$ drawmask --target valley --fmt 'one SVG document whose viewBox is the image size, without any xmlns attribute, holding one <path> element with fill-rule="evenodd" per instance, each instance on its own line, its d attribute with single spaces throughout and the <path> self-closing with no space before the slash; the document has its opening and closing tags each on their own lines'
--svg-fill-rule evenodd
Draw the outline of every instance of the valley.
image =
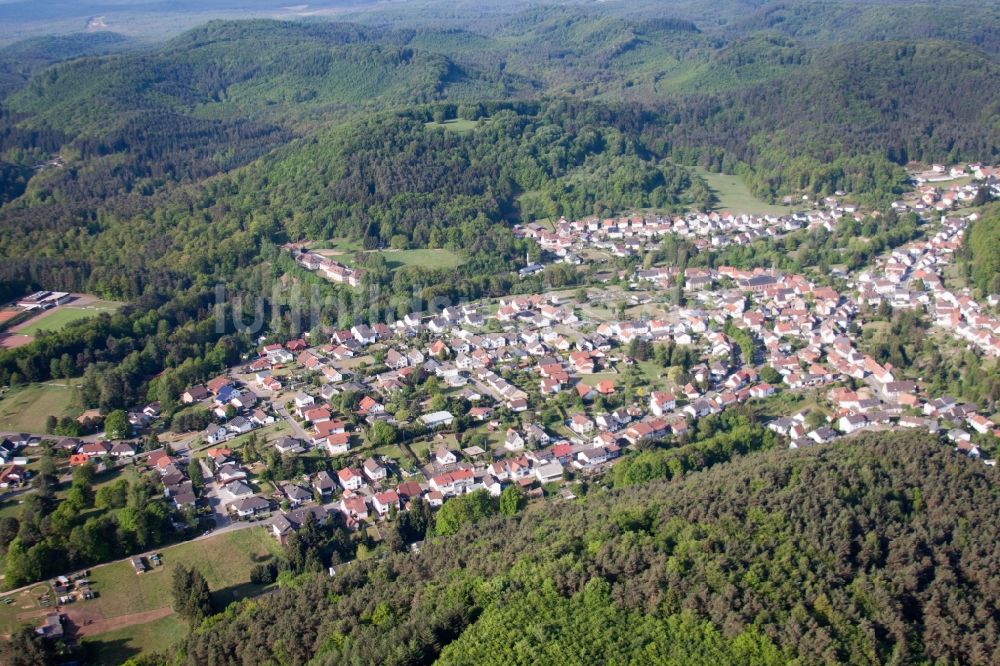
<svg viewBox="0 0 1000 666">
<path fill-rule="evenodd" d="M 0 502 L 0 660 L 7 664 L 151 664 L 994 663 L 998 654 L 992 525 L 1000 438 L 1000 44 L 995 6 L 886 0 L 569 3 L 329 2 L 298 6 L 245 2 L 0 5 Z"/>
</svg>

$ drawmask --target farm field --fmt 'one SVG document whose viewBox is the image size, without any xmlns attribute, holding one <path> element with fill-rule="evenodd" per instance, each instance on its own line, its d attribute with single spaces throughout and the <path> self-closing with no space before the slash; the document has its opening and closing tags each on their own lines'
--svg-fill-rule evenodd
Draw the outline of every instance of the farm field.
<svg viewBox="0 0 1000 666">
<path fill-rule="evenodd" d="M 123 304 L 111 301 L 93 300 L 79 305 L 73 303 L 57 307 L 51 310 L 41 313 L 22 326 L 17 327 L 17 333 L 24 335 L 37 335 L 41 330 L 52 331 L 60 330 L 70 323 L 106 312 L 114 312 Z"/>
<path fill-rule="evenodd" d="M 692 171 L 706 180 L 709 187 L 715 194 L 718 200 L 716 210 L 735 213 L 766 214 L 784 214 L 792 211 L 793 207 L 769 204 L 755 197 L 740 176 L 709 172 L 703 168 L 697 167 Z"/>
<path fill-rule="evenodd" d="M 59 380 L 34 384 L 23 387 L 13 388 L 0 399 L 0 431 L 20 431 L 40 434 L 45 432 L 47 416 L 52 415 L 58 417 L 74 415 L 77 395 L 76 383 Z"/>
</svg>

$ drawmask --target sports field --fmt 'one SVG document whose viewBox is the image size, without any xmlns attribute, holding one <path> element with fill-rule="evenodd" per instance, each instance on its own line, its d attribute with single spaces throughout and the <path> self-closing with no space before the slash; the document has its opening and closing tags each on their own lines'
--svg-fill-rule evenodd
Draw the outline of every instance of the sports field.
<svg viewBox="0 0 1000 666">
<path fill-rule="evenodd" d="M 0 308 L 0 328 L 3 328 L 7 323 L 16 318 L 23 313 L 23 309 L 8 307 L 6 308 Z"/>
<path fill-rule="evenodd" d="M 121 307 L 121 303 L 99 300 L 94 300 L 78 305 L 72 304 L 64 305 L 39 314 L 24 325 L 17 327 L 17 333 L 23 335 L 36 335 L 40 330 L 58 331 L 70 323 L 106 312 L 113 312 Z"/>
<path fill-rule="evenodd" d="M 385 250 L 383 253 L 390 269 L 395 269 L 406 266 L 421 266 L 434 269 L 441 268 L 454 268 L 464 264 L 464 259 L 450 250 L 442 249 L 413 249 L 409 250 Z"/>
</svg>

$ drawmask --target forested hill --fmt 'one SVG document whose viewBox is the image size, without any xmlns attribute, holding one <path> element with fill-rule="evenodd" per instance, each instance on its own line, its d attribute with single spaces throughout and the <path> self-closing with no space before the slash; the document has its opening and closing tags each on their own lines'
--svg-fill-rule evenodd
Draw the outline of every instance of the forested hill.
<svg viewBox="0 0 1000 666">
<path fill-rule="evenodd" d="M 124 384 L 143 396 L 148 379 L 179 361 L 148 355 L 142 363 L 124 364 L 155 337 L 137 321 L 159 307 L 170 321 L 206 322 L 207 286 L 222 281 L 257 294 L 288 270 L 276 246 L 287 241 L 346 239 L 365 247 L 444 247 L 461 255 L 462 269 L 365 265 L 366 282 L 386 288 L 397 311 L 417 287 L 425 298 L 494 296 L 541 285 L 510 278 L 528 249 L 509 232 L 513 222 L 560 216 L 606 215 L 642 208 L 673 212 L 712 205 L 708 190 L 689 165 L 740 174 L 763 199 L 847 190 L 868 204 L 887 205 L 906 188 L 903 165 L 909 160 L 995 163 L 1000 157 L 1000 69 L 985 32 L 967 22 L 935 33 L 952 41 L 858 41 L 847 28 L 831 38 L 834 20 L 818 10 L 812 36 L 806 14 L 745 30 L 690 19 L 691 2 L 677 16 L 627 15 L 595 7 L 546 7 L 445 28 L 396 20 L 387 26 L 336 22 L 215 21 L 159 44 L 93 55 L 125 44 L 112 36 L 25 43 L 3 50 L 20 63 L 11 92 L 0 101 L 0 257 L 0 296 L 9 299 L 33 289 L 84 291 L 141 304 L 134 320 L 108 327 L 94 320 L 17 350 L 0 352 L 0 379 L 13 372 L 30 381 L 48 380 L 53 355 L 71 354 L 82 374 L 108 336 L 130 340 L 98 352 L 100 360 L 130 368 Z M 562 267 L 550 267 L 545 283 L 565 287 L 576 277 Z M 943 3 L 931 26 L 946 24 L 961 3 Z M 200 340 L 202 357 L 219 335 Z"/>
<path fill-rule="evenodd" d="M 59 151 L 68 160 L 62 173 L 43 175 L 27 191 L 27 201 L 78 200 L 86 214 L 118 194 L 152 195 L 173 184 L 192 182 L 242 166 L 290 140 L 375 110 L 438 102 L 473 103 L 560 97 L 639 106 L 658 115 L 658 129 L 676 128 L 658 152 L 726 171 L 745 169 L 756 192 L 767 197 L 804 190 L 816 192 L 845 189 L 889 199 L 897 188 L 890 166 L 913 160 L 994 160 L 1000 144 L 1000 64 L 973 43 L 990 44 L 971 28 L 952 41 L 856 41 L 849 32 L 836 41 L 784 35 L 773 26 L 739 32 L 709 31 L 684 20 L 624 18 L 579 9 L 549 8 L 514 15 L 482 35 L 469 30 L 391 29 L 343 23 L 213 22 L 152 48 L 71 59 L 34 72 L 23 87 L 0 101 L 0 160 L 22 167 Z M 82 41 L 52 47 L 53 58 L 109 47 L 114 40 Z M 32 43 L 6 49 L 38 60 Z M 18 197 L 25 188 L 14 179 L 2 199 Z"/>
<path fill-rule="evenodd" d="M 154 48 L 102 57 L 76 59 L 51 68 L 5 102 L 12 111 L 28 114 L 52 127 L 95 134 L 111 114 L 156 109 L 213 118 L 271 116 L 276 121 L 290 114 L 300 118 L 306 109 L 324 104 L 339 108 L 378 101 L 394 105 L 413 104 L 478 91 L 478 96 L 502 96 L 507 92 L 485 76 L 463 70 L 446 56 L 407 47 L 408 35 L 337 23 L 301 23 L 266 21 L 230 22 L 214 21 Z M 282 113 L 268 114 L 272 106 Z"/>
<path fill-rule="evenodd" d="M 705 162 L 706 155 L 716 155 L 716 167 L 733 170 L 737 161 L 750 166 L 747 179 L 762 197 L 785 191 L 831 186 L 857 192 L 887 191 L 892 179 L 883 171 L 888 163 L 902 165 L 911 160 L 996 160 L 1000 153 L 1000 64 L 974 47 L 940 41 L 843 44 L 811 52 L 805 64 L 778 80 L 757 84 L 732 93 L 687 97 L 666 104 L 677 124 L 676 144 L 694 148 Z"/>
<path fill-rule="evenodd" d="M 1000 5 L 987 2 L 965 2 L 949 3 L 902 0 L 857 0 L 849 2 L 831 2 L 827 0 L 807 0 L 798 2 L 765 2 L 757 11 L 749 12 L 730 24 L 729 29 L 735 34 L 764 29 L 774 29 L 790 36 L 817 41 L 840 42 L 847 33 L 855 41 L 917 39 L 953 40 L 972 44 L 992 53 L 1000 53 Z"/>
<path fill-rule="evenodd" d="M 123 49 L 130 43 L 124 36 L 109 32 L 43 37 L 28 39 L 0 48 L 0 99 L 22 87 L 34 72 L 53 63 L 81 56 L 106 53 Z"/>
<path fill-rule="evenodd" d="M 677 479 L 613 492 L 593 486 L 580 501 L 540 504 L 513 518 L 490 519 L 424 543 L 419 552 L 340 567 L 335 578 L 308 574 L 270 597 L 237 605 L 195 631 L 181 648 L 182 663 L 419 664 L 437 660 L 444 664 L 671 663 L 996 663 L 1000 658 L 997 578 L 1000 574 L 1000 537 L 995 517 L 1000 508 L 995 470 L 959 456 L 925 435 L 882 433 L 810 450 L 764 452 Z"/>
</svg>

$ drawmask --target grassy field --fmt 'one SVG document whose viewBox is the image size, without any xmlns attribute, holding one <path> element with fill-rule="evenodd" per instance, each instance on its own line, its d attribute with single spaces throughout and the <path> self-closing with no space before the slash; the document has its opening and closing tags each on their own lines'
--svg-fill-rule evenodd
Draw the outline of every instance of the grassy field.
<svg viewBox="0 0 1000 666">
<path fill-rule="evenodd" d="M 823 412 L 820 407 L 821 397 L 814 391 L 803 393 L 802 392 L 782 391 L 757 403 L 762 414 L 767 417 L 774 418 L 816 409 Z"/>
<path fill-rule="evenodd" d="M 400 460 L 407 457 L 399 446 L 393 444 L 391 445 L 375 448 L 373 452 L 375 454 L 391 458 L 396 460 Z"/>
<path fill-rule="evenodd" d="M 472 131 L 479 126 L 481 120 L 470 120 L 457 118 L 457 119 L 446 120 L 442 123 L 434 122 L 429 122 L 424 125 L 429 128 L 442 128 L 448 131 L 459 133 L 467 133 Z"/>
<path fill-rule="evenodd" d="M 38 598 L 44 595 L 48 597 L 50 602 L 56 601 L 47 585 L 39 585 L 16 595 L 0 594 L 0 598 L 11 598 L 15 601 L 9 605 L 0 605 L 0 637 L 9 636 L 11 632 L 24 624 L 38 624 L 48 610 L 39 603 Z"/>
<path fill-rule="evenodd" d="M 45 433 L 47 416 L 52 415 L 57 417 L 72 416 L 79 412 L 74 409 L 78 392 L 75 383 L 62 381 L 45 382 L 12 389 L 0 400 L 0 430 L 11 431 L 21 431 L 33 433 Z"/>
<path fill-rule="evenodd" d="M 592 387 L 605 380 L 611 380 L 617 387 L 621 386 L 623 380 L 622 375 L 616 372 L 604 372 L 602 373 L 597 373 L 581 375 L 581 382 Z"/>
<path fill-rule="evenodd" d="M 662 387 L 667 384 L 667 368 L 662 367 L 653 360 L 636 362 L 640 369 L 648 381 L 652 384 L 654 388 Z"/>
<path fill-rule="evenodd" d="M 962 266 L 958 264 L 951 264 L 944 267 L 943 276 L 946 287 L 960 290 L 968 287 L 968 283 L 965 276 Z"/>
<path fill-rule="evenodd" d="M 22 498 L 19 496 L 0 501 L 0 518 L 4 518 L 8 517 L 19 518 L 21 514 L 21 507 L 20 503 Z"/>
<path fill-rule="evenodd" d="M 409 250 L 383 250 L 389 268 L 394 270 L 401 267 L 410 266 L 420 266 L 428 268 L 454 268 L 464 264 L 464 259 L 450 250 L 442 249 L 413 249 Z"/>
<path fill-rule="evenodd" d="M 423 266 L 429 268 L 452 268 L 462 265 L 465 260 L 457 254 L 449 250 L 442 249 L 419 248 L 402 250 L 393 249 L 373 250 L 368 252 L 381 252 L 385 258 L 388 268 L 392 270 L 408 266 Z M 356 264 L 356 253 L 363 251 L 359 241 L 343 239 L 332 239 L 311 243 L 310 247 L 338 262 L 351 267 Z"/>
<path fill-rule="evenodd" d="M 97 666 L 111 666 L 122 663 L 129 659 L 143 653 L 159 652 L 174 645 L 185 636 L 187 628 L 183 621 L 172 615 L 148 623 L 136 625 L 86 638 L 82 642 L 87 658 L 87 663 Z"/>
<path fill-rule="evenodd" d="M 794 208 L 787 206 L 773 205 L 760 200 L 754 196 L 740 176 L 709 172 L 697 166 L 691 170 L 706 180 L 709 187 L 715 194 L 718 200 L 716 210 L 735 213 L 766 214 L 782 214 L 791 212 Z"/>
<path fill-rule="evenodd" d="M 113 484 L 121 479 L 125 479 L 131 484 L 135 484 L 140 482 L 142 474 L 145 474 L 145 467 L 138 467 L 134 465 L 128 465 L 128 466 L 106 470 L 95 474 L 92 489 L 95 493 L 103 487 Z M 64 483 L 55 493 L 57 499 L 61 500 L 65 498 L 71 487 L 71 483 Z M 60 472 L 71 473 L 71 467 L 67 464 Z M 95 511 L 93 508 L 88 511 Z"/>
<path fill-rule="evenodd" d="M 317 241 L 308 244 L 309 248 L 315 250 L 331 250 L 347 254 L 351 254 L 364 250 L 360 240 L 356 240 L 340 238 L 338 239 L 332 239 Z M 323 255 L 328 253 L 319 252 Z M 342 259 L 337 260 L 343 263 Z"/>
<path fill-rule="evenodd" d="M 121 307 L 120 303 L 108 301 L 97 300 L 83 306 L 65 305 L 41 314 L 24 327 L 18 330 L 18 334 L 35 335 L 41 330 L 58 331 L 70 323 L 106 312 L 113 312 Z"/>
<path fill-rule="evenodd" d="M 425 460 L 427 455 L 430 450 L 430 443 L 425 440 L 422 441 L 412 442 L 410 447 L 413 452 L 421 461 Z"/>
<path fill-rule="evenodd" d="M 239 436 L 218 446 L 234 450 L 240 448 L 246 444 L 255 434 L 260 442 L 271 442 L 278 439 L 283 436 L 292 434 L 289 425 L 282 419 L 278 419 L 275 423 Z"/>
<path fill-rule="evenodd" d="M 215 537 L 184 543 L 161 550 L 163 565 L 142 574 L 136 574 L 128 561 L 93 569 L 91 577 L 94 589 L 99 593 L 98 598 L 87 603 L 106 618 L 143 612 L 165 607 L 171 605 L 170 578 L 174 567 L 180 563 L 198 568 L 205 577 L 213 593 L 213 600 L 218 608 L 259 590 L 249 582 L 250 571 L 255 564 L 268 560 L 278 552 L 278 545 L 264 528 L 249 528 L 223 534 Z"/>
</svg>

